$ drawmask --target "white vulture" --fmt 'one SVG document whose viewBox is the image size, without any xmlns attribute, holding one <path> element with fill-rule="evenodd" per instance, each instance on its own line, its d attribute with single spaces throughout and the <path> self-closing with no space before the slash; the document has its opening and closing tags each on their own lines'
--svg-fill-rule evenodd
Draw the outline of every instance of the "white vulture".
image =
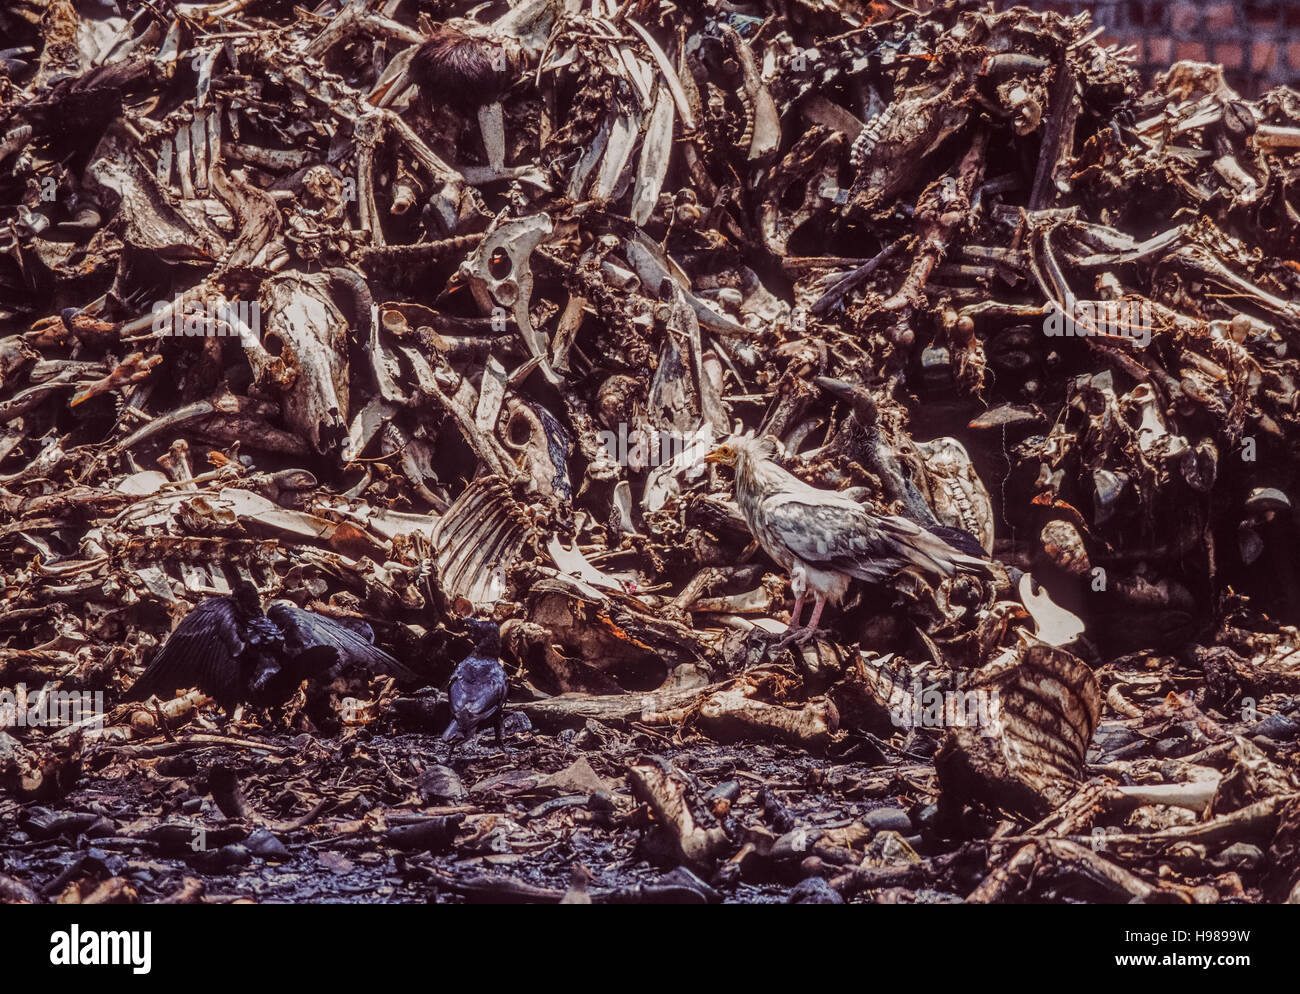
<svg viewBox="0 0 1300 994">
<path fill-rule="evenodd" d="M 808 485 L 774 462 L 775 448 L 768 442 L 747 435 L 734 436 L 712 450 L 704 459 L 735 468 L 735 497 L 753 535 L 765 551 L 790 574 L 795 598 L 789 629 L 809 636 L 815 630 L 827 599 L 837 604 L 847 592 L 852 577 L 879 584 L 887 583 L 901 569 L 912 566 L 932 575 L 950 577 L 959 572 L 994 575 L 989 563 L 959 551 L 943 539 L 904 517 L 876 514 L 846 495 Z M 806 628 L 798 629 L 799 618 L 808 590 L 815 596 L 815 606 Z"/>
</svg>

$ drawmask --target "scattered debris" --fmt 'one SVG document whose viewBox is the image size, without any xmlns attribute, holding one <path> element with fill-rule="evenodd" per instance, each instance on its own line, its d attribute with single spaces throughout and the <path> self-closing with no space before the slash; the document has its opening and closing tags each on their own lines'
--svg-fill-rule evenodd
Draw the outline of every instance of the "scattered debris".
<svg viewBox="0 0 1300 994">
<path fill-rule="evenodd" d="M 514 6 L 365 0 L 139 5 L 30 0 L 0 13 L 0 277 L 0 901 L 20 903 L 465 900 L 564 903 L 1147 901 L 1194 903 L 1300 900 L 1300 579 L 1295 571 L 1300 302 L 1300 94 L 1282 87 L 1245 101 L 1214 66 L 1180 62 L 1144 89 L 1123 50 L 1099 45 L 1088 19 L 956 0 L 930 4 L 523 0 Z M 755 503 L 751 446 L 785 495 L 805 517 L 781 523 Z M 808 627 L 787 638 L 809 592 L 816 601 Z"/>
</svg>

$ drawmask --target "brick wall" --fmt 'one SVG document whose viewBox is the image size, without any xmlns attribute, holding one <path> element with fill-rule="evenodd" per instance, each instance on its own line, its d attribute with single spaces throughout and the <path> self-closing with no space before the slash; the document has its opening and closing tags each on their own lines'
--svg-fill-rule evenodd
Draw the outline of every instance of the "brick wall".
<svg viewBox="0 0 1300 994">
<path fill-rule="evenodd" d="M 1256 96 L 1275 85 L 1286 84 L 1300 88 L 1300 0 L 1250 0 L 1234 3 L 1223 0 L 1020 0 L 1020 4 L 1039 10 L 1054 10 L 1068 15 L 1090 10 L 1095 25 L 1107 28 L 1102 41 L 1134 45 L 1137 66 L 1147 78 L 1178 60 L 1189 59 L 1223 64 L 1229 83 L 1247 96 Z M 1015 5 L 1011 0 L 998 0 L 999 10 Z"/>
</svg>

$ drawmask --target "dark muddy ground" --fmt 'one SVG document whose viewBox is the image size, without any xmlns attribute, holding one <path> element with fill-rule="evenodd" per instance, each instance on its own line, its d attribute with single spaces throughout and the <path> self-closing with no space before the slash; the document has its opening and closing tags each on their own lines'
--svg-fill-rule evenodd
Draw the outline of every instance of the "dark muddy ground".
<svg viewBox="0 0 1300 994">
<path fill-rule="evenodd" d="M 490 733 L 448 755 L 448 746 L 429 733 L 404 731 L 420 699 L 405 698 L 374 723 L 328 735 L 271 731 L 250 722 L 207 731 L 192 725 L 171 738 L 88 747 L 76 787 L 55 803 L 0 801 L 0 882 L 32 889 L 26 898 L 67 903 L 133 902 L 382 903 L 557 901 L 567 890 L 575 863 L 589 870 L 596 903 L 776 903 L 790 901 L 893 903 L 934 903 L 978 899 L 1024 841 L 968 810 L 956 824 L 944 824 L 933 762 L 917 751 L 931 751 L 938 736 L 850 736 L 825 757 L 778 745 L 722 744 L 633 725 L 622 731 L 594 722 L 548 735 L 516 710 L 507 722 L 506 751 L 498 750 Z M 649 807 L 629 775 L 651 755 L 671 763 L 699 827 L 721 832 L 721 858 L 684 858 L 669 831 L 652 830 Z M 1172 889 L 1213 901 L 1259 901 L 1258 865 L 1230 846 L 1207 864 L 1191 842 L 1164 867 Z M 1126 900 L 1123 882 L 1109 881 L 1085 853 L 1067 850 L 1024 887 L 1024 900 L 1082 902 Z M 1101 747 L 1121 752 L 1146 738 L 1111 721 L 1098 732 Z M 1114 853 L 1097 844 L 1087 850 L 1144 863 L 1140 847 Z"/>
<path fill-rule="evenodd" d="M 119 877 L 145 903 L 181 892 L 187 878 L 201 880 L 206 901 L 406 903 L 466 900 L 449 882 L 487 874 L 503 883 L 497 899 L 507 899 L 506 880 L 564 891 L 576 861 L 592 872 L 591 892 L 657 884 L 672 868 L 636 824 L 634 800 L 626 784 L 626 763 L 652 750 L 686 773 L 715 807 L 719 796 L 731 798 L 731 819 L 753 817 L 778 836 L 797 825 L 825 829 L 846 828 L 885 808 L 896 822 L 907 819 L 896 797 L 916 793 L 914 779 L 926 777 L 925 769 L 903 767 L 888 773 L 860 761 L 834 762 L 778 747 L 669 744 L 648 734 L 616 736 L 607 731 L 566 731 L 553 738 L 532 731 L 507 735 L 505 755 L 485 736 L 481 743 L 462 747 L 450 764 L 468 796 L 439 803 L 430 794 L 430 769 L 446 761 L 447 747 L 429 735 L 377 733 L 361 728 L 336 737 L 268 735 L 263 749 L 179 743 L 155 757 L 126 759 L 111 747 L 89 754 L 82 782 L 51 811 L 36 804 L 7 812 L 0 847 L 5 872 L 24 880 L 48 901 L 67 891 L 89 897 L 102 882 Z M 797 859 L 786 868 L 754 855 L 713 874 L 716 894 L 700 880 L 700 895 L 739 903 L 782 902 L 800 877 Z M 461 843 L 443 852 L 403 852 L 384 841 L 383 832 L 406 823 L 462 814 Z M 270 826 L 240 839 L 252 822 L 227 821 L 206 787 L 216 766 L 234 770 L 256 819 Z M 325 805 L 309 825 L 286 828 L 324 801 Z M 923 853 L 934 849 L 908 828 L 909 841 Z M 431 788 L 452 793 L 443 779 Z M 165 839 L 159 825 L 175 826 Z"/>
<path fill-rule="evenodd" d="M 415 903 L 464 898 L 430 878 L 430 869 L 458 878 L 484 873 L 564 890 L 576 860 L 591 871 L 591 891 L 655 884 L 669 870 L 642 846 L 642 833 L 625 823 L 633 803 L 625 784 L 624 756 L 662 745 L 641 734 L 612 749 L 591 734 L 511 734 L 505 756 L 489 741 L 461 749 L 451 766 L 469 792 L 463 803 L 420 804 L 421 773 L 446 759 L 446 746 L 423 734 L 386 735 L 363 730 L 333 739 L 268 735 L 264 750 L 179 745 L 167 755 L 124 763 L 105 750 L 87 762 L 103 765 L 63 800 L 51 821 L 38 806 L 16 812 L 0 837 L 5 871 L 26 881 L 48 900 L 69 886 L 88 894 L 106 878 L 121 877 L 145 903 L 176 893 L 188 877 L 200 878 L 206 898 L 260 902 Z M 884 782 L 864 764 L 831 764 L 778 748 L 701 746 L 660 751 L 708 790 L 736 788 L 735 809 L 762 808 L 761 794 L 780 807 L 775 820 L 797 819 L 826 829 L 849 825 L 880 803 Z M 251 807 L 268 821 L 292 821 L 326 798 L 329 807 L 303 829 L 270 831 L 287 851 L 253 855 L 267 844 L 263 835 L 221 846 L 223 819 L 203 785 L 217 764 L 237 770 Z M 405 854 L 375 838 L 382 826 L 462 812 L 474 837 L 443 854 Z M 722 899 L 746 903 L 783 901 L 789 888 L 774 872 L 725 886 Z M 607 788 L 594 796 L 538 785 L 538 781 L 584 760 Z M 149 829 L 163 823 L 184 826 L 169 843 L 148 838 Z M 206 851 L 190 851 L 201 844 L 190 825 L 204 825 L 211 835 Z"/>
</svg>

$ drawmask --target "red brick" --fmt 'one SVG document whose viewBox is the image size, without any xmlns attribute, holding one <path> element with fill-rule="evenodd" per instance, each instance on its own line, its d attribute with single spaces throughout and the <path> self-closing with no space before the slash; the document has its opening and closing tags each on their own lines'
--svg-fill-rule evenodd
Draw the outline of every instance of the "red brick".
<svg viewBox="0 0 1300 994">
<path fill-rule="evenodd" d="M 1168 65 L 1173 61 L 1173 42 L 1168 38 L 1148 38 L 1146 42 L 1146 58 L 1149 63 Z"/>
<path fill-rule="evenodd" d="M 1177 33 L 1191 33 L 1197 31 L 1201 21 L 1201 13 L 1198 5 L 1190 2 L 1181 2 L 1174 5 L 1170 13 L 1170 19 L 1171 29 Z"/>
<path fill-rule="evenodd" d="M 1205 46 L 1198 42 L 1176 42 L 1175 47 L 1175 57 L 1177 61 L 1192 61 L 1205 62 L 1206 58 Z"/>
<path fill-rule="evenodd" d="M 1240 68 L 1244 63 L 1244 54 L 1242 44 L 1234 42 L 1226 42 L 1214 46 L 1210 61 L 1216 62 L 1229 69 Z"/>
<path fill-rule="evenodd" d="M 1161 24 L 1161 4 L 1153 3 L 1148 0 L 1129 0 L 1127 22 L 1134 27 L 1154 27 Z"/>
<path fill-rule="evenodd" d="M 1277 26 L 1282 19 L 1280 16 L 1281 6 L 1275 2 L 1248 2 L 1242 5 L 1244 15 L 1250 24 L 1256 27 L 1270 28 Z"/>
<path fill-rule="evenodd" d="M 1232 3 L 1216 3 L 1209 6 L 1205 14 L 1204 26 L 1207 30 L 1218 31 L 1232 28 L 1236 22 L 1236 5 Z"/>
<path fill-rule="evenodd" d="M 1275 42 L 1257 41 L 1252 44 L 1251 61 L 1250 68 L 1255 71 L 1265 72 L 1270 70 L 1275 66 L 1278 56 L 1278 46 Z"/>
<path fill-rule="evenodd" d="M 1290 67 L 1293 71 L 1300 70 L 1300 42 L 1290 42 L 1287 47 L 1287 59 Z"/>
</svg>

